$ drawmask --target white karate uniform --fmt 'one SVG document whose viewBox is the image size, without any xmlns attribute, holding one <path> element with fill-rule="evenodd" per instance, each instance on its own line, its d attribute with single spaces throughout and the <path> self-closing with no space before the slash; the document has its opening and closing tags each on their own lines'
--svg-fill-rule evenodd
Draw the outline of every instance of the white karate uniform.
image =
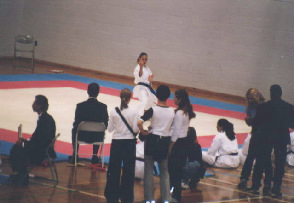
<svg viewBox="0 0 294 203">
<path fill-rule="evenodd" d="M 294 153 L 291 153 L 291 152 L 287 154 L 286 162 L 289 164 L 287 165 L 294 166 Z M 290 135 L 291 145 L 288 145 L 288 152 L 290 151 L 294 152 L 294 131 L 290 133 Z"/>
<path fill-rule="evenodd" d="M 147 110 L 152 107 L 156 105 L 157 101 L 157 100 L 156 96 L 152 93 L 148 87 L 141 85 L 137 85 L 139 82 L 144 83 L 148 85 L 150 85 L 149 76 L 153 75 L 149 67 L 145 66 L 143 68 L 143 72 L 140 78 L 139 73 L 140 67 L 141 66 L 137 65 L 134 70 L 134 72 L 133 74 L 135 78 L 134 82 L 136 85 L 133 90 L 133 98 L 138 98 L 140 103 L 139 102 L 138 111 L 140 116 L 142 116 L 144 114 L 144 110 Z"/>
<path fill-rule="evenodd" d="M 143 179 L 144 177 L 144 161 L 138 160 L 136 160 L 135 167 L 135 177 L 138 178 Z M 140 158 L 144 160 L 144 141 L 139 141 L 141 142 L 137 143 L 136 148 L 136 158 Z"/>
<path fill-rule="evenodd" d="M 240 162 L 239 160 L 239 156 L 237 155 L 229 155 L 233 153 L 238 153 L 238 146 L 237 139 L 232 140 L 232 141 L 228 139 L 225 133 L 226 132 L 219 132 L 214 138 L 210 147 L 207 152 L 202 152 L 202 160 L 210 165 L 217 167 L 224 168 L 234 168 L 238 167 Z M 215 161 L 217 156 L 218 156 L 217 161 Z"/>
<path fill-rule="evenodd" d="M 248 153 L 249 145 L 251 137 L 251 133 L 248 133 L 248 134 L 244 142 L 242 147 L 239 151 L 239 152 L 238 156 L 239 154 L 240 163 L 243 165 L 247 157 Z"/>
</svg>

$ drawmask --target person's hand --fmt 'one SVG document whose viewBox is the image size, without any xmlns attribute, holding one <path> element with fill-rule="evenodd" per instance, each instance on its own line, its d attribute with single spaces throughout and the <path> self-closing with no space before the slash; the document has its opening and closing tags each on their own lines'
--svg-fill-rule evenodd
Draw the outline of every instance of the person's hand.
<svg viewBox="0 0 294 203">
<path fill-rule="evenodd" d="M 21 138 L 16 141 L 16 145 L 20 145 L 21 146 L 25 140 L 26 139 Z"/>
<path fill-rule="evenodd" d="M 143 60 L 141 58 L 138 63 L 141 69 L 143 68 L 145 64 Z"/>
<path fill-rule="evenodd" d="M 146 136 L 150 134 L 149 131 L 145 130 L 144 130 L 140 132 L 143 136 Z"/>
<path fill-rule="evenodd" d="M 154 75 L 150 75 L 148 79 L 150 83 L 151 81 L 152 83 L 154 76 Z"/>
</svg>

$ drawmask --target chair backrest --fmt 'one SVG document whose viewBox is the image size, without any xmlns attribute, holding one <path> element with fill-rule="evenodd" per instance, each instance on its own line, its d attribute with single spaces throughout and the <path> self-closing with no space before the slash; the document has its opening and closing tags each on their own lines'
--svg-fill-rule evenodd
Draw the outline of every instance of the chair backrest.
<svg viewBox="0 0 294 203">
<path fill-rule="evenodd" d="M 104 137 L 106 128 L 105 124 L 102 122 L 84 121 L 83 121 L 78 125 L 77 132 L 77 139 L 78 143 L 79 141 L 87 143 L 102 142 L 104 141 Z"/>
<path fill-rule="evenodd" d="M 58 133 L 51 142 L 48 146 L 46 150 L 46 152 L 49 159 L 49 157 L 52 158 L 56 158 L 56 154 L 54 150 L 54 146 L 55 142 L 58 138 L 60 135 L 60 133 Z"/>
</svg>

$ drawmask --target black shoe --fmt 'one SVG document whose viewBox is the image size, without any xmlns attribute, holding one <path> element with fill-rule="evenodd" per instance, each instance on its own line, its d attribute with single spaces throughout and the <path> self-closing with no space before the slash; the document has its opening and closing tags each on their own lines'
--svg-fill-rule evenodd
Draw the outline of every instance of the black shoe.
<svg viewBox="0 0 294 203">
<path fill-rule="evenodd" d="M 248 189 L 247 186 L 247 180 L 243 179 L 241 179 L 240 183 L 238 185 L 238 189 L 243 190 L 247 190 Z"/>
<path fill-rule="evenodd" d="M 17 173 L 19 174 L 11 175 L 10 175 L 8 179 L 8 183 L 9 185 L 20 186 L 25 186 L 29 185 L 29 177 L 28 173 Z"/>
<path fill-rule="evenodd" d="M 260 195 L 260 192 L 258 187 L 251 187 L 249 190 L 249 192 L 255 195 Z"/>
<path fill-rule="evenodd" d="M 101 161 L 100 157 L 94 156 L 92 156 L 91 162 L 92 164 L 96 164 L 101 163 Z"/>
<path fill-rule="evenodd" d="M 271 196 L 271 186 L 265 185 L 263 189 L 263 196 Z"/>
</svg>

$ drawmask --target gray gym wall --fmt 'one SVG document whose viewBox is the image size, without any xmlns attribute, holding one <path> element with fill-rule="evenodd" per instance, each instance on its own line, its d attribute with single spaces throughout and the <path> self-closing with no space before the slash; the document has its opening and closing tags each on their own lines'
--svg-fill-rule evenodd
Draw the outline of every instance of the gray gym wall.
<svg viewBox="0 0 294 203">
<path fill-rule="evenodd" d="M 276 83 L 282 85 L 284 98 L 294 104 L 293 90 L 294 84 L 294 0 L 128 0 L 0 0 L 0 56 L 13 56 L 13 37 L 18 34 L 33 34 L 39 42 L 36 52 L 36 58 L 47 61 L 131 76 L 136 63 L 137 57 L 141 51 L 147 52 L 149 56 L 148 66 L 152 69 L 155 76 L 155 80 L 212 91 L 243 96 L 248 88 L 256 87 L 269 99 L 269 85 Z"/>
</svg>

